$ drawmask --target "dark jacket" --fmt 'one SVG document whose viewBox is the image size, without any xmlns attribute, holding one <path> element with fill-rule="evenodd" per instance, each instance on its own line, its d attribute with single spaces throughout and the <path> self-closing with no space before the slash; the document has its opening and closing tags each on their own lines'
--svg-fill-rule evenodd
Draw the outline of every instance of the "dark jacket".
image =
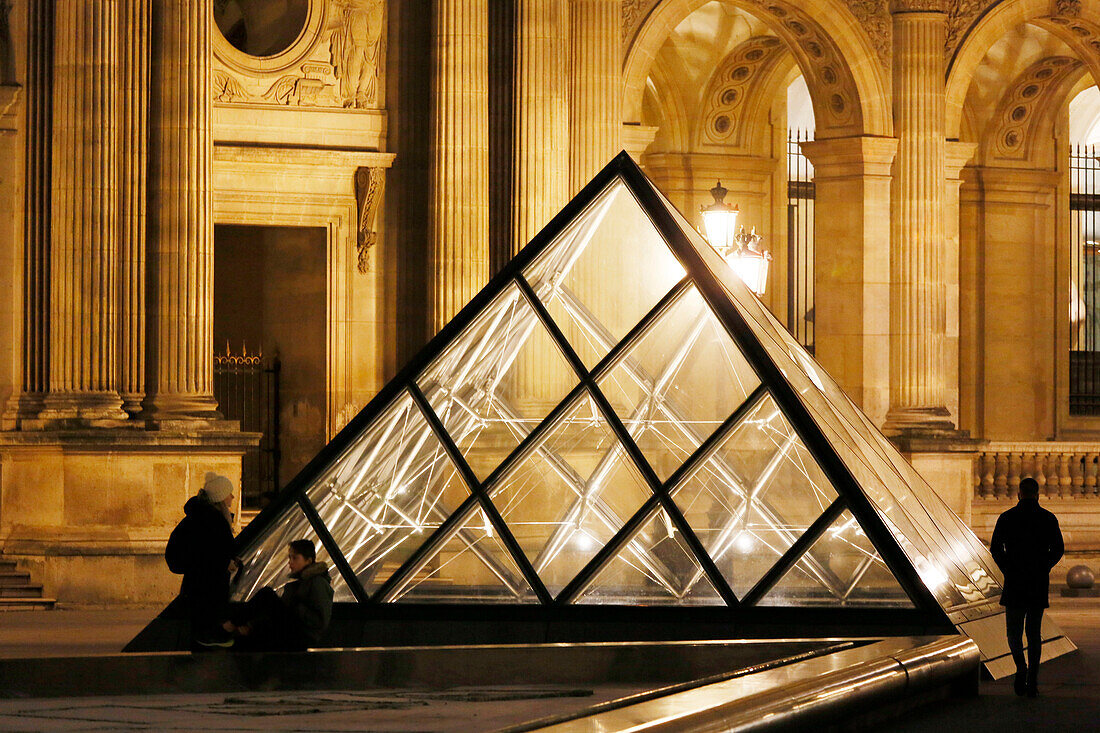
<svg viewBox="0 0 1100 733">
<path fill-rule="evenodd" d="M 1039 505 L 1038 501 L 1025 499 L 999 516 L 991 539 L 991 552 L 1005 579 L 1000 603 L 1004 606 L 1042 608 L 1049 607 L 1049 573 L 1061 558 L 1064 551 L 1063 540 L 1056 516 Z"/>
<path fill-rule="evenodd" d="M 305 567 L 302 571 L 291 575 L 292 580 L 284 586 L 281 597 L 288 610 L 297 618 L 301 625 L 301 631 L 310 642 L 317 643 L 330 623 L 334 594 L 326 562 L 315 561 Z"/>
<path fill-rule="evenodd" d="M 233 556 L 233 536 L 231 527 L 221 511 L 202 496 L 194 496 L 187 501 L 184 507 L 185 517 L 173 532 L 166 553 L 170 566 L 182 564 L 183 574 L 180 595 L 183 599 L 204 604 L 224 605 L 228 601 L 229 583 L 228 565 Z"/>
</svg>

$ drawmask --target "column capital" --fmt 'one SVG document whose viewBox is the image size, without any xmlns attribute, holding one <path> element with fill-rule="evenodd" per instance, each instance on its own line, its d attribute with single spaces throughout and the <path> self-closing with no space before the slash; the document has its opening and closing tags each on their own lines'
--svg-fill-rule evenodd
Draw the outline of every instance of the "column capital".
<svg viewBox="0 0 1100 733">
<path fill-rule="evenodd" d="M 917 13 L 940 14 L 945 16 L 948 11 L 948 4 L 947 0 L 890 0 L 889 5 L 889 12 L 894 15 L 905 13 Z"/>
<path fill-rule="evenodd" d="M 800 144 L 801 149 L 814 167 L 815 178 L 842 178 L 856 176 L 877 176 L 890 177 L 892 164 L 897 151 L 898 139 L 891 137 L 867 136 L 854 136 L 808 141 Z"/>
</svg>

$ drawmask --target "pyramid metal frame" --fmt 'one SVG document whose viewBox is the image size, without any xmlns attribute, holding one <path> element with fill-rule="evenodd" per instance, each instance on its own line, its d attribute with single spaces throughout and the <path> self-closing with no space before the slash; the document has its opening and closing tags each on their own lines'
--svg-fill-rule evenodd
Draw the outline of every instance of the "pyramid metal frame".
<svg viewBox="0 0 1100 733">
<path fill-rule="evenodd" d="M 355 638 L 341 637 L 342 643 L 415 642 L 713 638 L 753 635 L 858 633 L 925 633 L 951 630 L 954 625 L 863 490 L 858 481 L 692 243 L 668 205 L 625 151 L 616 157 L 397 374 L 237 537 L 238 555 L 264 539 L 266 531 L 296 505 L 302 510 L 357 603 L 338 605 L 337 618 L 353 622 Z M 837 492 L 837 498 L 793 543 L 742 598 L 738 598 L 671 496 L 671 489 L 708 459 L 766 393 L 770 396 Z M 588 393 L 653 494 L 555 597 L 551 594 L 489 496 L 489 487 L 515 467 L 582 395 Z M 409 394 L 471 493 L 372 594 L 368 594 L 306 492 L 403 392 Z M 478 479 L 416 380 L 494 300 L 515 283 L 580 381 L 484 480 Z M 752 394 L 663 482 L 654 470 L 597 383 L 692 284 L 761 379 Z M 522 274 L 617 177 L 624 183 L 687 273 L 593 368 L 587 367 Z M 814 607 L 762 607 L 756 605 L 846 510 L 850 511 L 911 602 L 914 608 Z M 659 508 L 668 515 L 725 606 L 645 606 L 573 605 L 578 596 Z M 387 602 L 477 508 L 483 511 L 537 598 L 538 604 L 505 605 Z"/>
</svg>

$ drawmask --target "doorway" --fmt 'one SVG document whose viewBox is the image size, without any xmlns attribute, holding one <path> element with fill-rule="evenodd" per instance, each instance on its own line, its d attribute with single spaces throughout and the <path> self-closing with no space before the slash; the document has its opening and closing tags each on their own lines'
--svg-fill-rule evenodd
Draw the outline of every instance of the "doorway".
<svg viewBox="0 0 1100 733">
<path fill-rule="evenodd" d="M 297 227 L 217 225 L 214 238 L 214 352 L 219 360 L 226 354 L 236 371 L 216 381 L 221 409 L 229 420 L 241 420 L 242 428 L 265 432 L 261 446 L 245 459 L 242 481 L 242 500 L 245 508 L 260 508 L 267 499 L 267 492 L 280 489 L 326 444 L 327 405 L 326 392 L 326 229 L 318 227 Z"/>
</svg>

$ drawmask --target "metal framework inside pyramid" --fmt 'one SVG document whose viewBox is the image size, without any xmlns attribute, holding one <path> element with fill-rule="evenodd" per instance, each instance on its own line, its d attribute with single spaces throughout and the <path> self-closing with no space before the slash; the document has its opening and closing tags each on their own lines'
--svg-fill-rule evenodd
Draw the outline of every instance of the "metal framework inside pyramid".
<svg viewBox="0 0 1100 733">
<path fill-rule="evenodd" d="M 391 607 L 494 608 L 494 618 L 508 620 L 506 608 L 542 607 L 548 614 L 592 606 L 681 608 L 684 620 L 703 610 L 735 626 L 786 608 L 785 620 L 849 618 L 889 625 L 892 618 L 940 629 L 995 613 L 1001 578 L 986 548 L 737 277 L 624 152 L 617 157 L 378 394 L 240 535 L 245 569 L 234 590 L 236 601 L 285 580 L 285 543 L 312 537 L 338 571 L 335 597 L 366 612 Z"/>
</svg>

